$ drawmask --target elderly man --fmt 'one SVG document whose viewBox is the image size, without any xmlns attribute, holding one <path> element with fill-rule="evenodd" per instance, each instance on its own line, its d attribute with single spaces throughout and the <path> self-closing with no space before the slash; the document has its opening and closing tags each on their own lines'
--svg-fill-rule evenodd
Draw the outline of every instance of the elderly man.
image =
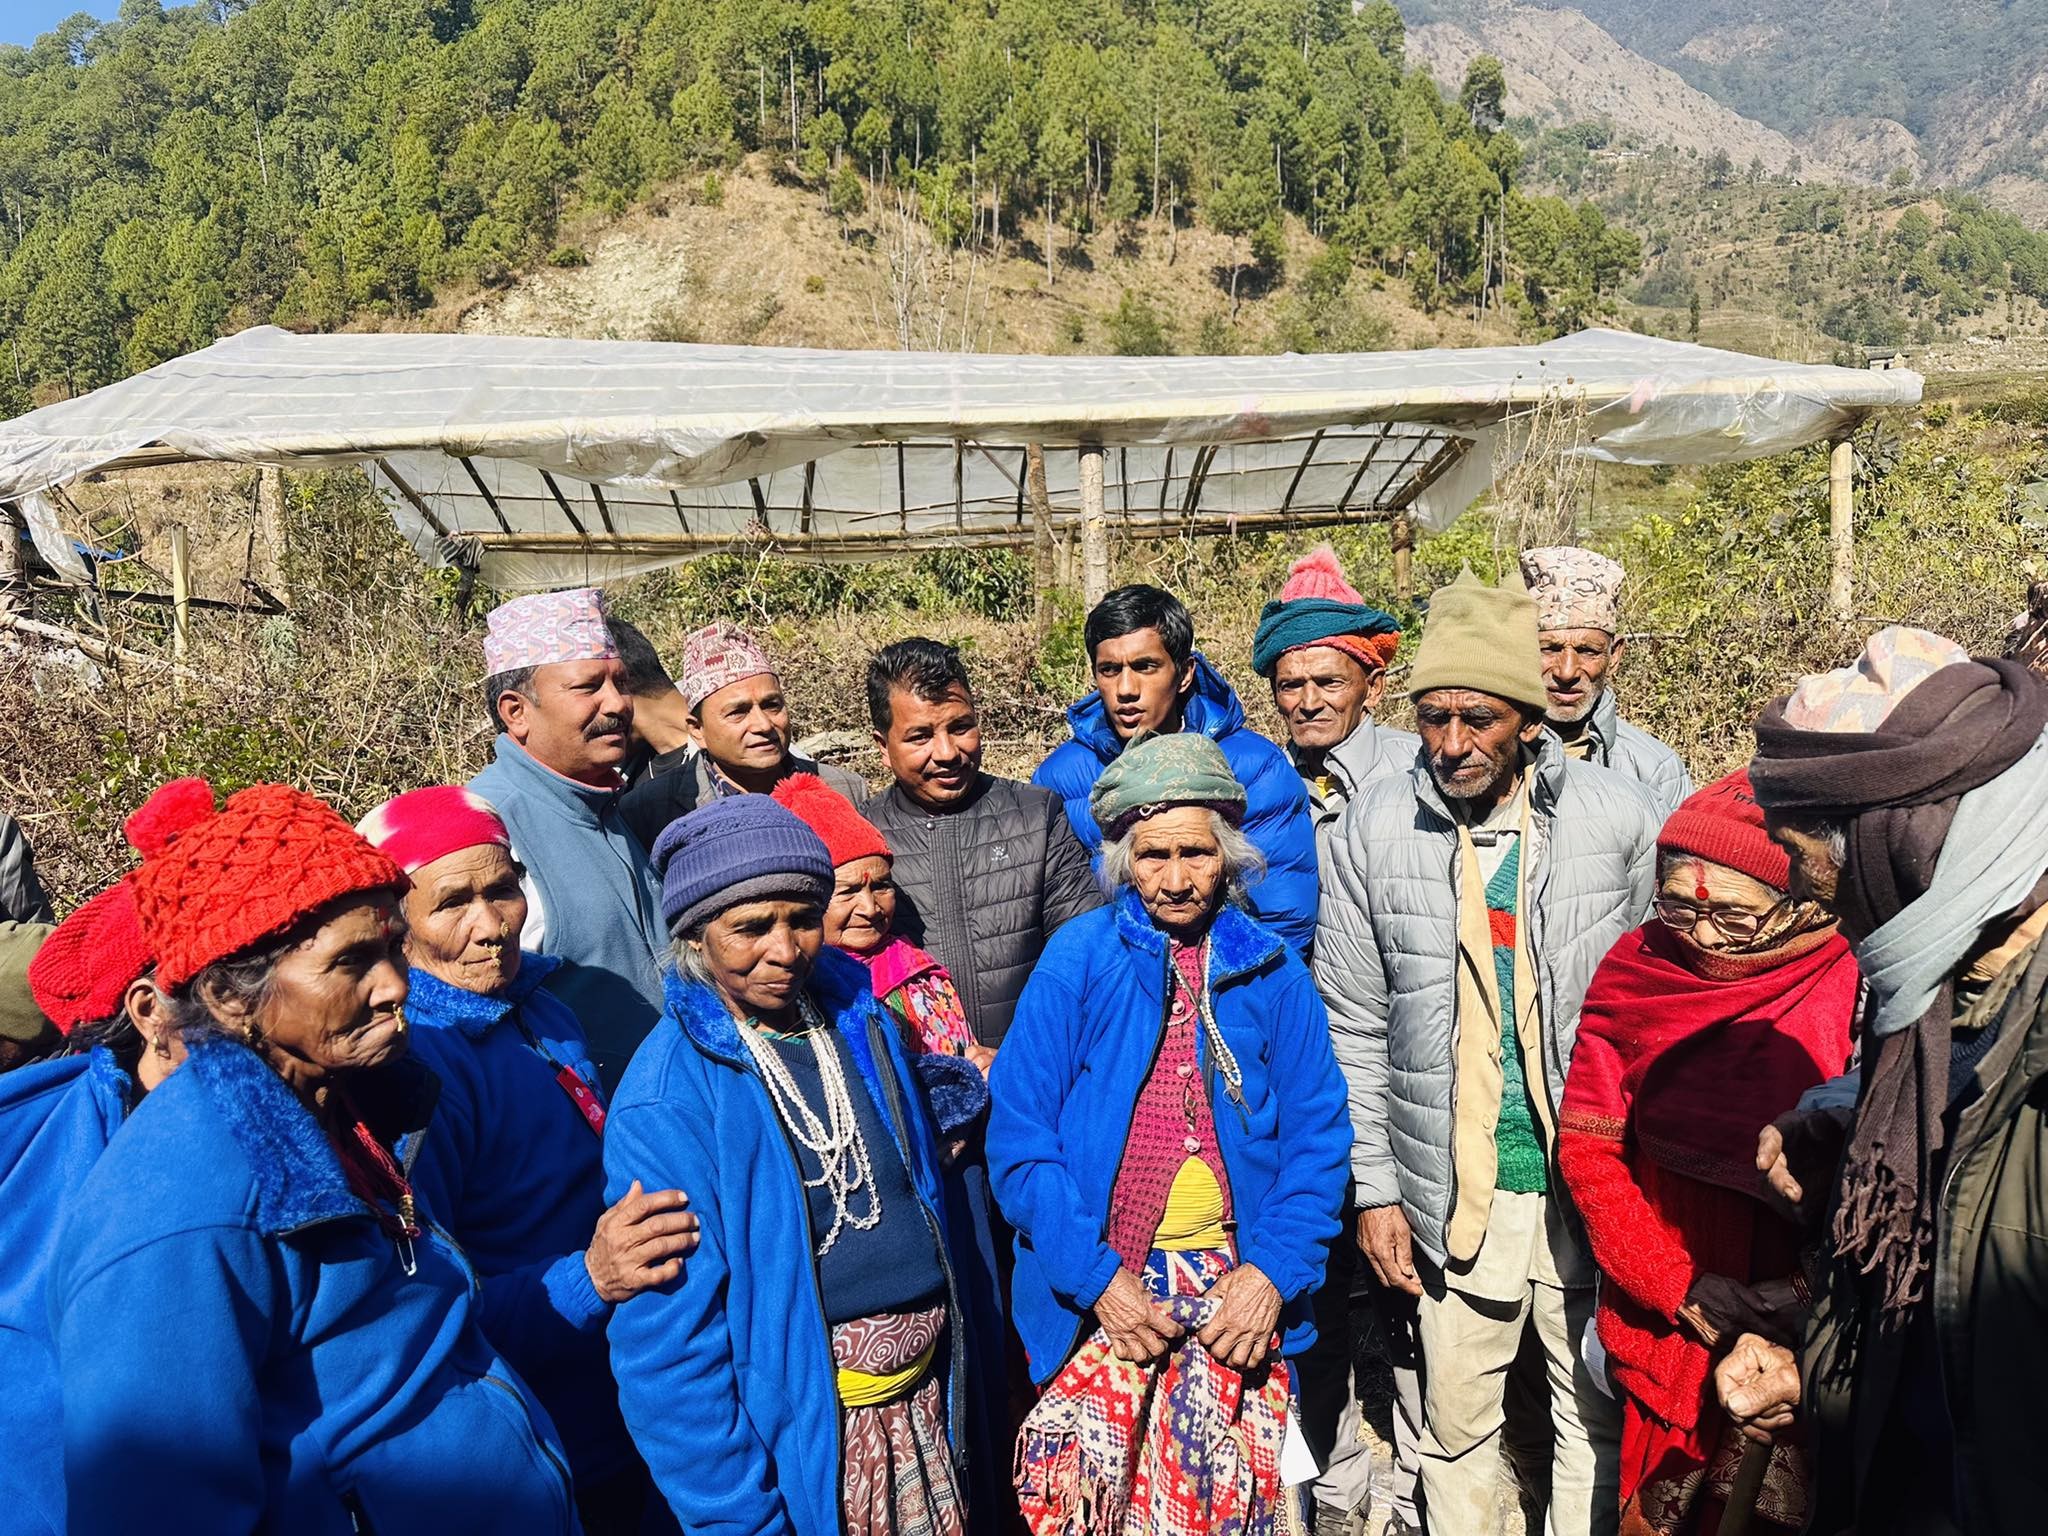
<svg viewBox="0 0 2048 1536">
<path fill-rule="evenodd" d="M 1250 910 L 1301 955 L 1308 955 L 1315 931 L 1317 894 L 1315 837 L 1301 780 L 1282 752 L 1249 726 L 1240 700 L 1224 677 L 1194 649 L 1193 619 L 1179 599 L 1156 587 L 1132 584 L 1112 591 L 1086 616 L 1084 638 L 1096 690 L 1066 711 L 1073 738 L 1053 750 L 1031 780 L 1062 798 L 1070 824 L 1092 857 L 1102 842 L 1088 804 L 1097 777 L 1140 732 L 1198 732 L 1217 742 L 1249 797 L 1244 832 L 1265 859 L 1267 873 L 1249 891 Z"/>
<path fill-rule="evenodd" d="M 910 940 L 936 957 L 953 977 L 975 1038 L 989 1047 L 1000 1046 L 1030 973 L 1051 934 L 1071 918 L 1104 904 L 1101 890 L 1056 798 L 1043 790 L 983 772 L 980 724 L 968 676 L 954 647 L 921 637 L 896 642 L 878 653 L 868 670 L 867 694 L 874 735 L 895 783 L 865 807 L 867 818 L 881 831 L 895 856 L 892 875 L 899 896 L 898 925 Z"/>
<path fill-rule="evenodd" d="M 791 751 L 790 708 L 780 680 L 760 644 L 739 627 L 718 621 L 691 633 L 684 642 L 683 682 L 671 692 L 682 702 L 690 750 L 666 770 L 658 768 L 627 792 L 622 807 L 629 826 L 648 848 L 671 822 L 711 799 L 742 793 L 768 794 L 787 777 L 800 773 L 816 774 L 859 806 L 870 796 L 867 782 L 845 769 L 799 757 Z"/>
<path fill-rule="evenodd" d="M 1548 1364 L 1554 1471 L 1548 1530 L 1554 1536 L 1613 1529 L 1617 1474 L 1616 1411 L 1580 1360 L 1581 1341 L 1594 1307 L 1593 1263 L 1555 1167 L 1555 1122 L 1581 1005 L 1597 961 L 1646 914 L 1653 892 L 1657 813 L 1638 784 L 1568 757 L 1542 725 L 1546 696 L 1538 658 L 1535 606 L 1518 585 L 1488 589 L 1469 570 L 1436 594 L 1410 682 L 1423 748 L 1409 777 L 1378 780 L 1353 803 L 1334 842 L 1314 961 L 1351 1091 L 1359 1241 L 1381 1283 L 1418 1295 L 1423 1369 L 1422 1485 L 1432 1528 L 1458 1532 L 1489 1529 L 1497 1477 L 1505 1376 L 1531 1316 Z"/>
<path fill-rule="evenodd" d="M 523 936 L 527 948 L 575 962 L 560 988 L 561 1000 L 587 1024 L 592 1059 L 608 1092 L 661 1012 L 662 996 L 658 957 L 664 943 L 658 908 L 659 888 L 644 844 L 631 832 L 620 811 L 621 765 L 632 750 L 633 701 L 605 621 L 603 596 L 593 588 L 515 598 L 490 613 L 485 643 L 487 704 L 499 730 L 492 762 L 468 786 L 494 806 L 510 833 L 531 911 Z"/>
<path fill-rule="evenodd" d="M 1855 666 L 1806 678 L 1762 714 L 1751 776 L 1771 832 L 1791 854 L 1793 890 L 1833 908 L 1867 982 L 1860 1092 L 1852 1112 L 1820 1106 L 1765 1131 L 1757 1160 L 1775 1193 L 1810 1213 L 1825 1203 L 1832 1217 L 1802 1359 L 1756 1335 L 1743 1335 L 1716 1374 L 1724 1405 L 1755 1439 L 1788 1425 L 1802 1391 L 1820 1478 L 1810 1531 L 2011 1536 L 2041 1529 L 2048 1470 L 2039 1453 L 2034 1404 L 2048 1371 L 2048 1204 L 2048 895 L 2048 689 L 2015 660 L 1971 660 L 1960 647 L 1928 632 L 1891 627 L 1872 637 Z"/>
<path fill-rule="evenodd" d="M 1626 572 L 1620 564 L 1592 550 L 1569 546 L 1525 550 L 1521 558 L 1522 572 L 1538 608 L 1539 643 L 1547 694 L 1547 720 L 1569 755 L 1609 767 L 1638 781 L 1648 789 L 1661 815 L 1667 816 L 1693 791 L 1689 772 L 1674 750 L 1619 717 L 1612 687 L 1614 669 L 1620 664 L 1626 643 L 1620 633 L 1618 599 Z"/>
<path fill-rule="evenodd" d="M 1307 790 L 1325 888 L 1331 843 L 1345 807 L 1375 779 L 1408 773 L 1415 765 L 1418 737 L 1377 725 L 1372 716 L 1384 696 L 1386 672 L 1401 642 L 1398 621 L 1368 604 L 1345 577 L 1334 550 L 1325 544 L 1293 564 L 1276 600 L 1264 606 L 1253 644 L 1253 667 L 1271 685 L 1273 702 L 1289 734 L 1285 749 Z M 1370 1457 L 1361 1439 L 1350 1316 L 1353 1283 L 1360 1267 L 1353 1243 L 1333 1244 L 1325 1283 L 1315 1292 L 1316 1343 L 1296 1361 L 1302 1428 L 1323 1469 L 1314 1486 L 1317 1532 L 1333 1536 L 1362 1527 L 1370 1506 Z M 1372 1285 L 1396 1388 L 1393 1414 L 1396 1466 L 1390 1493 L 1389 1536 L 1404 1536 L 1421 1528 L 1415 1496 L 1419 1464 L 1420 1378 L 1415 1364 L 1415 1301 L 1403 1292 Z"/>
</svg>

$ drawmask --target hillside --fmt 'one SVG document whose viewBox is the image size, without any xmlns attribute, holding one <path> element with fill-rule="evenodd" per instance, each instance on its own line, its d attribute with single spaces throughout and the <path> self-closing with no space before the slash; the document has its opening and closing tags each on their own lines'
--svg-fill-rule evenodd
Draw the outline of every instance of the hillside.
<svg viewBox="0 0 2048 1536">
<path fill-rule="evenodd" d="M 1809 154 L 1860 171 L 1904 169 L 1927 183 L 1972 190 L 2039 223 L 2048 213 L 2048 6 L 2011 0 L 1944 0 L 1937 4 L 1869 4 L 1862 0 L 1814 0 L 1795 6 L 1768 0 L 1577 0 L 1531 0 L 1556 16 L 1560 32 L 1572 31 L 1574 10 L 1606 30 L 1622 47 L 1672 71 L 1728 107 L 1796 139 Z M 1411 0 L 1407 15 L 1472 24 L 1496 8 L 1491 0 Z"/>
<path fill-rule="evenodd" d="M 1463 80 L 1474 57 L 1485 53 L 1503 61 L 1509 112 L 1549 125 L 1601 119 L 1625 126 L 1629 137 L 1650 145 L 1667 145 L 1706 157 L 1719 149 L 1740 166 L 1759 162 L 1768 173 L 1791 173 L 1796 167 L 1819 179 L 1873 179 L 1862 166 L 1832 164 L 1833 159 L 1729 108 L 1669 69 L 1636 55 L 1579 12 L 1543 10 L 1527 4 L 1464 9 L 1459 20 L 1442 19 L 1411 27 L 1408 54 L 1450 89 Z"/>
</svg>

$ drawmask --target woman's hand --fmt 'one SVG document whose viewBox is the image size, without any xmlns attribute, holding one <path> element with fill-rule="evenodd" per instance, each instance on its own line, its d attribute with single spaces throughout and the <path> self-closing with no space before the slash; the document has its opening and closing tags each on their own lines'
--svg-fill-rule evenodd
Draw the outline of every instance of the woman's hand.
<svg viewBox="0 0 2048 1536">
<path fill-rule="evenodd" d="M 1402 1206 L 1395 1204 L 1381 1207 L 1360 1209 L 1357 1220 L 1357 1242 L 1369 1261 L 1376 1277 L 1384 1287 L 1419 1297 L 1423 1291 L 1413 1262 L 1411 1230 Z"/>
<path fill-rule="evenodd" d="M 996 1049 L 977 1043 L 968 1043 L 963 1050 L 964 1056 L 986 1076 L 990 1071 L 997 1054 Z"/>
<path fill-rule="evenodd" d="M 1795 1109 L 1780 1117 L 1760 1132 L 1755 1164 L 1760 1176 L 1758 1193 L 1767 1206 L 1805 1231 L 1817 1220 L 1826 1192 L 1825 1186 L 1839 1162 L 1849 1119 L 1840 1112 L 1826 1109 L 1804 1112 Z"/>
<path fill-rule="evenodd" d="M 1281 1298 L 1276 1288 L 1255 1265 L 1241 1264 L 1218 1280 L 1207 1295 L 1218 1304 L 1209 1320 L 1196 1337 L 1215 1359 L 1242 1372 L 1264 1363 L 1281 1310 Z"/>
<path fill-rule="evenodd" d="M 1744 1436 L 1753 1441 L 1769 1444 L 1775 1435 L 1792 1426 L 1800 1399 L 1801 1385 L 1797 1359 L 1791 1350 L 1752 1334 L 1744 1334 L 1714 1370 L 1714 1385 L 1721 1405 Z"/>
<path fill-rule="evenodd" d="M 1092 1309 L 1118 1358 L 1145 1365 L 1163 1357 L 1171 1343 L 1181 1337 L 1184 1330 L 1151 1299 L 1141 1280 L 1121 1266 Z"/>
<path fill-rule="evenodd" d="M 1772 1303 L 1755 1289 L 1723 1275 L 1705 1274 L 1693 1283 L 1676 1315 L 1709 1350 L 1740 1334 L 1760 1334 L 1774 1337 L 1780 1333 Z"/>
<path fill-rule="evenodd" d="M 598 1294 L 605 1303 L 614 1305 L 640 1292 L 670 1283 L 683 1273 L 683 1260 L 699 1246 L 699 1218 L 686 1210 L 688 1196 L 674 1189 L 645 1193 L 637 1179 L 622 1198 L 601 1215 L 583 1259 Z"/>
</svg>

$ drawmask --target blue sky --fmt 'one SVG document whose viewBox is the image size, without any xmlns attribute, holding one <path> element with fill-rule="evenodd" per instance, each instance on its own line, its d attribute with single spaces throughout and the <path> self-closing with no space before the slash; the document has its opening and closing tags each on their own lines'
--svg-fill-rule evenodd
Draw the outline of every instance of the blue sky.
<svg viewBox="0 0 2048 1536">
<path fill-rule="evenodd" d="M 50 30 L 67 17 L 82 10 L 103 18 L 111 18 L 119 10 L 119 0 L 0 0 L 0 43 L 30 44 L 38 36 Z"/>
</svg>

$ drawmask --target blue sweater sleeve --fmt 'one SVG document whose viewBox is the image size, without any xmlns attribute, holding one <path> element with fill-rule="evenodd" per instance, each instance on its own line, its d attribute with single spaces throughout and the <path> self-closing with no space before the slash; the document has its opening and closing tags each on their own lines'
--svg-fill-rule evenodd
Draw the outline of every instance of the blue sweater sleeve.
<svg viewBox="0 0 2048 1536">
<path fill-rule="evenodd" d="M 1290 957 L 1283 969 L 1285 992 L 1272 1009 L 1273 1056 L 1268 1068 L 1272 1082 L 1286 1085 L 1286 1110 L 1278 1118 L 1278 1173 L 1269 1193 L 1239 1231 L 1243 1259 L 1259 1268 L 1289 1303 L 1311 1291 L 1324 1279 L 1330 1241 L 1339 1234 L 1352 1139 L 1345 1082 L 1333 1053 L 1327 1011 L 1307 972 Z"/>
<path fill-rule="evenodd" d="M 1266 858 L 1266 876 L 1249 890 L 1249 903 L 1254 915 L 1280 935 L 1298 956 L 1308 956 L 1314 938 L 1319 895 L 1315 833 L 1304 784 L 1286 756 L 1257 737 L 1261 760 L 1244 781 L 1248 802 L 1244 833 Z"/>
<path fill-rule="evenodd" d="M 180 1530 L 232 1533 L 257 1530 L 266 1506 L 266 1476 L 260 1449 L 262 1412 L 258 1381 L 282 1286 L 261 1238 L 240 1228 L 203 1227 L 171 1233 L 100 1265 L 65 1295 L 52 1287 L 51 1312 L 63 1383 L 63 1444 L 69 1531 L 87 1536 L 162 1529 L 169 1512 Z"/>
<path fill-rule="evenodd" d="M 1085 1210 L 1079 1189 L 1068 1171 L 1057 1120 L 1073 1085 L 1073 1067 L 1079 1057 L 1070 1034 L 1082 1008 L 1078 999 L 1041 964 L 1026 984 L 1011 1027 L 990 1074 L 991 1114 L 986 1141 L 992 1188 L 1003 1216 L 1032 1244 L 1051 1286 L 1080 1307 L 1092 1307 L 1115 1276 L 1121 1260 L 1103 1238 L 1100 1221 Z"/>
<path fill-rule="evenodd" d="M 688 1536 L 796 1536 L 765 1447 L 742 1409 L 724 1301 L 731 1281 L 727 1242 L 715 1201 L 693 1206 L 701 1220 L 700 1244 L 682 1277 L 663 1288 L 640 1293 L 616 1307 L 608 1331 L 622 1414 L 661 1494 Z M 715 1188 L 713 1152 L 699 1140 L 700 1127 L 676 1106 L 660 1102 L 621 1109 L 606 1124 L 607 1199 L 616 1201 L 636 1177 L 648 1188 L 679 1188 L 689 1193 Z"/>
</svg>

